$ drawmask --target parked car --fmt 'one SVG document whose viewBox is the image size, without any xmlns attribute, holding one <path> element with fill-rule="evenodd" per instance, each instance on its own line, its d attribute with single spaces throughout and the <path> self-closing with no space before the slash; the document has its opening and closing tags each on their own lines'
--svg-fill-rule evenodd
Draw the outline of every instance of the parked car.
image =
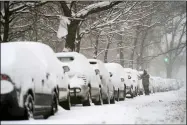
<svg viewBox="0 0 187 125">
<path fill-rule="evenodd" d="M 56 53 L 57 58 L 66 65 L 69 66 L 70 70 L 69 69 L 68 73 L 70 80 L 70 89 L 71 103 L 76 104 L 80 104 L 80 103 L 84 106 L 90 106 L 93 99 L 93 101 L 101 104 L 102 102 L 100 88 L 100 80 L 98 76 L 91 66 L 90 65 L 87 58 L 83 55 L 76 52 L 63 52 L 59 53 Z"/>
<path fill-rule="evenodd" d="M 113 74 L 111 78 L 111 80 L 115 90 L 115 98 L 117 101 L 121 100 L 125 100 L 126 96 L 126 90 L 125 77 L 125 73 L 122 66 L 120 64 L 116 63 L 105 63 L 105 65 L 108 71 L 112 73 Z"/>
<path fill-rule="evenodd" d="M 137 86 L 134 85 L 132 80 L 130 79 L 132 79 L 132 75 L 131 70 L 130 68 L 124 68 L 125 73 L 125 77 L 126 89 L 126 93 L 127 97 L 129 94 L 131 98 L 135 97 L 135 93 L 136 89 L 134 88 Z"/>
<path fill-rule="evenodd" d="M 110 103 L 114 104 L 115 103 L 114 92 L 114 87 L 111 82 L 110 76 L 111 76 L 105 66 L 103 62 L 99 60 L 95 59 L 89 59 L 88 58 L 89 62 L 94 70 L 98 71 L 98 72 L 100 76 L 101 83 L 101 87 L 102 97 L 104 104 L 108 104 Z"/>
<path fill-rule="evenodd" d="M 67 75 L 65 75 L 64 69 L 62 64 L 56 57 L 56 55 L 52 49 L 48 45 L 40 43 L 32 42 L 34 43 L 29 43 L 29 48 L 38 58 L 42 60 L 46 67 L 46 76 L 48 80 L 48 84 L 55 84 L 57 89 L 56 92 L 58 96 L 58 99 L 60 106 L 67 110 L 70 110 L 70 101 L 69 84 L 69 80 Z M 46 85 L 46 90 L 48 89 Z"/>
<path fill-rule="evenodd" d="M 137 70 L 133 69 L 131 69 L 131 75 L 132 73 L 131 78 L 132 76 L 131 80 L 133 81 L 133 85 L 135 86 L 135 96 L 139 95 L 138 94 L 139 89 L 138 91 L 139 87 L 138 83 L 139 75 L 139 74 Z"/>
<path fill-rule="evenodd" d="M 57 88 L 55 84 L 51 83 L 49 74 L 50 72 L 49 67 L 45 60 L 43 60 L 36 55 L 33 51 L 38 51 L 34 46 L 38 46 L 43 52 L 44 48 L 48 48 L 49 47 L 41 43 L 27 42 L 10 42 L 8 43 L 1 43 L 1 93 L 0 91 L 1 96 L 1 100 L 0 111 L 2 115 L 1 120 L 9 118 L 10 119 L 24 119 L 35 118 L 40 115 L 42 115 L 46 118 L 49 116 L 54 114 L 58 109 L 58 97 Z"/>
<path fill-rule="evenodd" d="M 143 95 L 144 91 L 143 85 L 142 82 L 141 76 L 143 73 L 143 71 L 138 71 L 138 95 Z"/>
<path fill-rule="evenodd" d="M 61 62 L 59 63 L 61 63 L 61 67 L 59 67 L 63 69 L 62 71 L 64 74 L 62 78 L 63 81 L 61 82 L 65 84 L 60 84 L 58 90 L 59 88 L 59 105 L 65 109 L 68 110 L 70 110 L 71 106 L 70 91 L 70 81 L 68 73 L 70 69 L 70 68 Z"/>
</svg>

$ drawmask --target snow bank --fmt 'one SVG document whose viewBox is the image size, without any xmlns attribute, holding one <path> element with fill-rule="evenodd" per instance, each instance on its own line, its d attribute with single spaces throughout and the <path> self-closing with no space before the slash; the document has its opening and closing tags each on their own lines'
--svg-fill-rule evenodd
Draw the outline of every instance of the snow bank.
<svg viewBox="0 0 187 125">
<path fill-rule="evenodd" d="M 168 92 L 152 94 L 148 96 L 139 96 L 132 99 L 127 99 L 124 101 L 116 102 L 116 104 L 112 105 L 94 106 L 88 107 L 84 107 L 80 106 L 72 107 L 70 111 L 66 110 L 62 109 L 64 108 L 59 107 L 59 111 L 53 116 L 49 117 L 49 119 L 45 120 L 36 120 L 14 121 L 1 121 L 1 124 L 186 124 L 186 89 L 187 88 L 183 87 L 182 88 L 176 91 L 172 91 Z"/>
</svg>

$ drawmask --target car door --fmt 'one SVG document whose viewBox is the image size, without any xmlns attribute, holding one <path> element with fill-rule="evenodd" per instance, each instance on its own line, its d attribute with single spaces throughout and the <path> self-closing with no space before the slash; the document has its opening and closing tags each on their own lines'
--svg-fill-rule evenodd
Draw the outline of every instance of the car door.
<svg viewBox="0 0 187 125">
<path fill-rule="evenodd" d="M 69 91 L 68 90 L 69 78 L 68 74 L 69 70 L 70 70 L 68 66 L 62 66 L 60 70 L 62 72 L 59 73 L 59 77 L 60 76 L 58 80 L 59 80 L 59 96 L 60 102 L 62 99 L 62 101 L 66 99 L 67 97 L 67 95 Z"/>
<path fill-rule="evenodd" d="M 57 81 L 57 77 L 56 73 L 51 71 L 52 72 L 47 71 L 49 72 L 46 72 L 44 82 L 42 82 L 42 86 L 43 98 L 42 100 L 44 101 L 43 104 L 46 108 L 50 107 L 52 102 L 52 93 L 55 88 L 57 85 L 56 86 Z"/>
</svg>

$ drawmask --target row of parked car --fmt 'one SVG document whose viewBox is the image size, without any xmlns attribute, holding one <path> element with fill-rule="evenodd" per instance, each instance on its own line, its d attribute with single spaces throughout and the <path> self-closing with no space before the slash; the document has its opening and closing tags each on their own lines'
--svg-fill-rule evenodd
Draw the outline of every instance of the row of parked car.
<svg viewBox="0 0 187 125">
<path fill-rule="evenodd" d="M 139 77 L 141 73 L 136 70 L 128 68 L 123 68 L 119 63 L 103 63 L 102 61 L 95 59 L 88 59 L 82 54 L 74 52 L 64 52 L 56 53 L 46 44 L 34 42 L 11 42 L 7 43 L 1 43 L 1 102 L 0 111 L 4 114 L 0 119 L 24 119 L 35 118 L 42 115 L 45 118 L 55 114 L 58 110 L 58 105 L 69 111 L 72 104 L 81 104 L 84 106 L 90 106 L 93 102 L 95 105 L 114 104 L 116 101 L 125 100 L 126 96 L 134 97 L 143 94 L 142 80 Z M 158 91 L 153 87 L 154 91 Z"/>
</svg>

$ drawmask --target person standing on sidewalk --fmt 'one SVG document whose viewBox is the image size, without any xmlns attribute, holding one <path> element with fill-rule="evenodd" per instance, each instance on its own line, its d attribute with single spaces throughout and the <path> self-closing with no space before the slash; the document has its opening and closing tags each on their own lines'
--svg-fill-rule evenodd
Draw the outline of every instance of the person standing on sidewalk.
<svg viewBox="0 0 187 125">
<path fill-rule="evenodd" d="M 146 70 L 145 69 L 141 77 L 144 90 L 145 94 L 145 95 L 149 95 L 149 77 L 150 77 Z"/>
</svg>

